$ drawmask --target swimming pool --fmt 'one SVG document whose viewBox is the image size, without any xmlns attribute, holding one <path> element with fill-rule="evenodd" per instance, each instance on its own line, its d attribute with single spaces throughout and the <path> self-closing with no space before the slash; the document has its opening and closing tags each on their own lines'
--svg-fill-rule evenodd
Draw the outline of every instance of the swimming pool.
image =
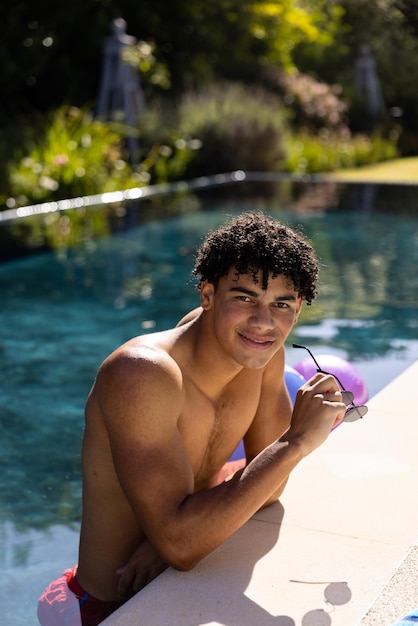
<svg viewBox="0 0 418 626">
<path fill-rule="evenodd" d="M 353 363 L 363 376 L 372 396 L 418 357 L 418 189 L 395 187 L 367 188 L 363 186 L 270 184 L 245 190 L 242 186 L 215 194 L 199 194 L 179 201 L 180 211 L 166 218 L 141 222 L 141 204 L 137 207 L 133 226 L 97 240 L 87 239 L 78 247 L 65 253 L 43 253 L 0 264 L 0 342 L 2 382 L 0 390 L 0 466 L 0 555 L 3 582 L 0 588 L 0 611 L 6 626 L 30 626 L 36 623 L 36 599 L 47 582 L 76 561 L 80 504 L 80 448 L 83 425 L 83 405 L 99 364 L 108 353 L 134 334 L 167 328 L 199 302 L 191 274 L 194 252 L 205 233 L 229 216 L 246 209 L 260 209 L 292 225 L 300 224 L 317 251 L 321 264 L 320 296 L 314 306 L 306 307 L 298 325 L 289 340 L 288 363 L 292 366 L 305 356 L 290 347 L 292 340 L 310 346 L 315 353 L 337 354 Z"/>
</svg>

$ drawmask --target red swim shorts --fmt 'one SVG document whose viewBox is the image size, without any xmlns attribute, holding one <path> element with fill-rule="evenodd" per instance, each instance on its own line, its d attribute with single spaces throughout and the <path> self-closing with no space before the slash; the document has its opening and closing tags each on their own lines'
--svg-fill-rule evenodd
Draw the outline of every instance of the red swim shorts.
<svg viewBox="0 0 418 626">
<path fill-rule="evenodd" d="M 96 626 L 123 604 L 123 602 L 113 601 L 102 601 L 95 598 L 81 588 L 76 579 L 77 565 L 73 568 L 66 570 L 59 578 L 49 584 L 40 597 L 38 604 L 38 619 L 41 626 Z"/>
</svg>

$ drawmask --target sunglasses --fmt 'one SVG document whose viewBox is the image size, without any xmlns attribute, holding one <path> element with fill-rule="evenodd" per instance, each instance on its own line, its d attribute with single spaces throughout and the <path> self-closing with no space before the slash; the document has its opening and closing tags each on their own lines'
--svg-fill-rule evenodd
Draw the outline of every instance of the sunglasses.
<svg viewBox="0 0 418 626">
<path fill-rule="evenodd" d="M 318 372 L 323 374 L 332 375 L 335 379 L 340 387 L 343 401 L 347 407 L 344 419 L 345 422 L 353 422 L 364 417 L 368 411 L 368 407 L 364 405 L 357 406 L 354 402 L 354 396 L 353 392 L 346 390 L 341 382 L 336 375 L 322 369 L 309 348 L 308 347 L 293 343 L 292 347 L 306 350 L 315 363 Z"/>
</svg>

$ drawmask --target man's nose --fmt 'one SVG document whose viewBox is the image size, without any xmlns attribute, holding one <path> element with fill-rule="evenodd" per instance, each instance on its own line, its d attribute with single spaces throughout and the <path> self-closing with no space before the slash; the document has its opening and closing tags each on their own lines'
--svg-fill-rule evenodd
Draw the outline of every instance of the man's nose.
<svg viewBox="0 0 418 626">
<path fill-rule="evenodd" d="M 264 306 L 258 305 L 256 309 L 252 311 L 250 318 L 250 324 L 262 328 L 271 328 L 274 326 L 274 322 L 269 306 Z"/>
</svg>

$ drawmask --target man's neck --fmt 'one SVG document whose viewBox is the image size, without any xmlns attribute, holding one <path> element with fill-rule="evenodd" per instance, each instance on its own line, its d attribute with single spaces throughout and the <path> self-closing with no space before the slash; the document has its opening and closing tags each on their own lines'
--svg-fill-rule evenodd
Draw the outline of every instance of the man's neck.
<svg viewBox="0 0 418 626">
<path fill-rule="evenodd" d="M 184 363 L 187 374 L 197 387 L 210 398 L 217 399 L 225 388 L 244 368 L 233 360 L 226 357 L 225 353 L 218 344 L 218 340 L 213 334 L 210 324 L 203 313 L 190 327 L 186 333 L 190 342 L 190 351 L 188 357 L 188 363 Z"/>
</svg>

